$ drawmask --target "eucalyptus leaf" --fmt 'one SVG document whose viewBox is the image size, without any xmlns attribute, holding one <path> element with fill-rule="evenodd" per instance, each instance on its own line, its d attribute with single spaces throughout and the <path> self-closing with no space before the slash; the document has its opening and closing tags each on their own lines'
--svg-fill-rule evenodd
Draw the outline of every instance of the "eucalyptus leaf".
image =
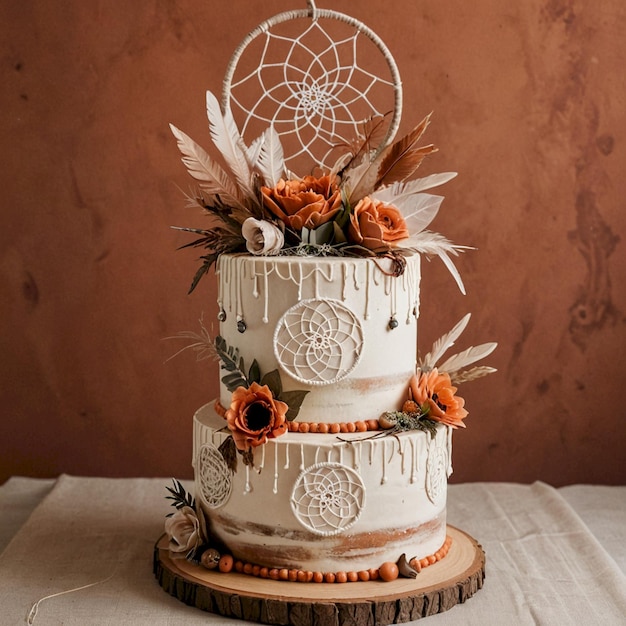
<svg viewBox="0 0 626 626">
<path fill-rule="evenodd" d="M 260 368 L 256 359 L 254 359 L 252 363 L 248 375 L 248 380 L 250 385 L 254 382 L 259 383 L 261 379 L 261 375 Z"/>
<path fill-rule="evenodd" d="M 287 404 L 289 408 L 286 414 L 287 421 L 293 421 L 297 416 L 305 397 L 310 392 L 307 390 L 292 390 L 290 391 L 286 391 L 282 393 L 279 399 Z"/>
<path fill-rule="evenodd" d="M 279 373 L 277 369 L 267 373 L 261 380 L 261 385 L 267 385 L 275 399 L 276 398 L 280 398 L 282 391 L 282 384 Z"/>
</svg>

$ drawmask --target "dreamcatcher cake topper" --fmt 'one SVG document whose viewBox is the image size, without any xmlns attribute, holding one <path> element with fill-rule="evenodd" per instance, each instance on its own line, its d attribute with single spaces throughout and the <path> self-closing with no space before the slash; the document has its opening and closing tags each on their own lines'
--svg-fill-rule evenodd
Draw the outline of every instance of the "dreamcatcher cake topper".
<svg viewBox="0 0 626 626">
<path fill-rule="evenodd" d="M 450 257 L 466 249 L 426 229 L 438 212 L 444 197 L 426 192 L 456 177 L 456 172 L 445 172 L 416 179 L 415 174 L 423 160 L 437 150 L 432 144 L 420 144 L 430 120 L 430 114 L 400 139 L 394 139 L 401 117 L 402 91 L 398 69 L 387 47 L 373 31 L 352 17 L 331 10 L 319 9 L 309 0 L 308 8 L 281 13 L 260 24 L 239 44 L 227 68 L 221 101 L 209 90 L 206 99 L 210 136 L 226 167 L 178 128 L 170 124 L 190 175 L 198 182 L 197 192 L 189 198 L 191 205 L 199 205 L 213 221 L 209 228 L 180 228 L 201 236 L 183 247 L 203 248 L 202 263 L 193 280 L 190 292 L 221 254 L 244 252 L 255 255 L 385 256 L 394 259 L 394 272 L 398 275 L 404 271 L 403 257 L 417 252 L 440 257 L 464 294 L 463 282 Z"/>
<path fill-rule="evenodd" d="M 289 11 L 275 16 L 262 23 L 243 40 L 232 56 L 224 78 L 222 106 L 243 120 L 240 128 L 243 137 L 254 136 L 270 126 L 275 129 L 285 150 L 287 165 L 305 173 L 294 165 L 300 163 L 329 169 L 334 165 L 333 155 L 354 140 L 364 123 L 373 118 L 387 117 L 378 132 L 381 148 L 392 140 L 399 127 L 402 108 L 402 86 L 395 60 L 381 39 L 370 29 L 358 20 L 339 12 L 317 8 L 312 0 L 307 0 L 308 9 Z"/>
</svg>

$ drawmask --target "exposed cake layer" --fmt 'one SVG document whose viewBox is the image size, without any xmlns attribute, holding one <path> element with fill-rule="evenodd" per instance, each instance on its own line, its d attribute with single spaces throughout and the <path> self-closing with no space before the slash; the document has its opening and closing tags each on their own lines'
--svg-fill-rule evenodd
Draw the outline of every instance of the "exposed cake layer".
<svg viewBox="0 0 626 626">
<path fill-rule="evenodd" d="M 220 333 L 230 347 L 237 348 L 247 368 L 256 359 L 263 374 L 279 369 L 284 390 L 309 390 L 297 420 L 316 422 L 354 421 L 379 417 L 382 412 L 399 408 L 406 397 L 408 380 L 415 371 L 417 352 L 417 320 L 419 304 L 420 258 L 418 254 L 407 257 L 404 272 L 399 276 L 394 275 L 394 264 L 389 258 L 301 257 L 255 257 L 247 255 L 221 255 L 217 264 Z M 231 394 L 222 382 L 219 401 L 227 408 L 230 403 Z"/>
<path fill-rule="evenodd" d="M 214 412 L 212 404 L 199 409 L 194 418 L 194 462 L 196 482 L 195 493 L 208 519 L 211 534 L 222 541 L 235 558 L 261 565 L 327 572 L 365 570 L 399 558 L 404 553 L 408 559 L 428 556 L 440 549 L 445 540 L 447 479 L 451 471 L 451 429 L 440 424 L 433 439 L 428 432 L 410 431 L 394 436 L 366 433 L 335 435 L 288 433 L 253 450 L 254 467 L 246 466 L 239 454 L 236 473 L 230 470 L 218 448 L 230 434 L 223 419 Z"/>
</svg>

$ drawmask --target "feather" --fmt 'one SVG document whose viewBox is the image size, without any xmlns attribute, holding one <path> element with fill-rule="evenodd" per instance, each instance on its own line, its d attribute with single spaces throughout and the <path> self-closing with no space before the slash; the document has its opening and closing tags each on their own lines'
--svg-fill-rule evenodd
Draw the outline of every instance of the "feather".
<svg viewBox="0 0 626 626">
<path fill-rule="evenodd" d="M 407 195 L 402 193 L 403 183 L 397 183 L 392 186 L 376 192 L 371 197 L 376 200 L 395 206 L 400 211 L 406 222 L 409 232 L 417 234 L 424 230 L 431 222 L 436 215 L 443 200 L 443 196 L 439 196 L 423 193 L 411 194 Z M 400 191 L 399 195 L 394 194 L 395 190 Z"/>
<path fill-rule="evenodd" d="M 185 165 L 190 175 L 201 183 L 200 187 L 211 195 L 219 195 L 227 197 L 229 201 L 239 204 L 237 188 L 222 167 L 210 157 L 208 153 L 188 136 L 170 123 L 170 128 L 177 141 L 178 147 L 183 156 L 181 160 Z"/>
<path fill-rule="evenodd" d="M 253 164 L 257 163 L 262 146 L 263 142 L 263 134 L 252 141 L 250 145 L 246 147 L 246 158 L 249 164 Z"/>
<path fill-rule="evenodd" d="M 401 242 L 403 248 L 407 248 L 411 250 L 429 255 L 437 255 L 445 265 L 455 280 L 462 294 L 466 293 L 461 277 L 458 271 L 450 258 L 450 254 L 456 255 L 465 250 L 473 248 L 466 246 L 462 246 L 453 244 L 442 235 L 428 231 L 422 231 Z"/>
<path fill-rule="evenodd" d="M 231 112 L 227 109 L 223 114 L 217 98 L 208 90 L 206 96 L 206 104 L 210 133 L 214 144 L 223 157 L 228 167 L 234 176 L 239 187 L 247 197 L 256 199 L 250 165 L 246 157 L 244 144 Z"/>
<path fill-rule="evenodd" d="M 437 340 L 433 345 L 431 352 L 428 353 L 420 363 L 422 367 L 431 368 L 436 366 L 437 362 L 448 349 L 453 346 L 455 342 L 465 329 L 471 317 L 471 313 L 468 313 L 447 333 Z"/>
<path fill-rule="evenodd" d="M 461 372 L 455 372 L 450 375 L 451 381 L 454 385 L 458 385 L 462 383 L 472 381 L 497 371 L 495 368 L 484 366 L 477 366 Z"/>
<path fill-rule="evenodd" d="M 434 187 L 439 186 L 451 180 L 457 176 L 457 172 L 443 172 L 445 173 L 435 174 L 409 181 L 403 182 L 396 182 L 388 186 L 379 189 L 374 193 L 377 197 L 383 194 L 387 194 L 396 201 L 403 198 L 425 191 Z M 383 200 L 386 202 L 390 202 L 390 200 Z"/>
<path fill-rule="evenodd" d="M 272 125 L 262 135 L 261 145 L 256 163 L 266 185 L 274 188 L 284 173 L 285 168 L 283 147 L 279 136 Z"/>
<path fill-rule="evenodd" d="M 438 366 L 441 371 L 452 373 L 456 372 L 484 358 L 493 352 L 497 346 L 496 342 L 482 344 L 478 346 L 472 347 L 449 358 L 445 362 Z"/>
<path fill-rule="evenodd" d="M 369 153 L 366 158 L 355 159 L 355 163 L 348 171 L 344 178 L 348 182 L 345 186 L 349 191 L 349 202 L 353 204 L 381 186 L 404 180 L 413 174 L 426 156 L 437 150 L 433 145 L 416 148 L 415 145 L 422 135 L 429 123 L 430 113 L 409 133 L 399 140 L 384 149 L 371 161 Z"/>
<path fill-rule="evenodd" d="M 431 115 L 430 113 L 409 133 L 384 150 L 377 159 L 379 165 L 377 173 L 377 181 L 375 187 L 403 180 L 411 176 L 419 166 L 426 155 L 437 150 L 433 145 L 416 148 L 416 144 L 420 139 L 429 124 Z"/>
</svg>

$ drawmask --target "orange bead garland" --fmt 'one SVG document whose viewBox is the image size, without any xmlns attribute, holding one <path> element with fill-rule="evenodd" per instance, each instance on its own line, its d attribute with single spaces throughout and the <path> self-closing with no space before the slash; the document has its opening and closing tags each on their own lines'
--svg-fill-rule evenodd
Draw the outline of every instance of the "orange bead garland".
<svg viewBox="0 0 626 626">
<path fill-rule="evenodd" d="M 223 573 L 235 572 L 256 577 L 292 582 L 306 583 L 310 582 L 319 583 L 340 584 L 348 582 L 362 582 L 378 580 L 389 582 L 398 579 L 399 569 L 397 564 L 393 562 L 385 562 L 378 568 L 372 568 L 368 570 L 328 572 L 310 571 L 291 568 L 270 568 L 235 559 L 229 554 L 223 554 L 219 561 L 218 570 Z M 421 559 L 411 559 L 410 564 L 418 573 L 422 569 L 443 559 L 449 551 L 452 541 L 451 537 L 447 536 L 445 542 L 437 552 Z"/>
</svg>

